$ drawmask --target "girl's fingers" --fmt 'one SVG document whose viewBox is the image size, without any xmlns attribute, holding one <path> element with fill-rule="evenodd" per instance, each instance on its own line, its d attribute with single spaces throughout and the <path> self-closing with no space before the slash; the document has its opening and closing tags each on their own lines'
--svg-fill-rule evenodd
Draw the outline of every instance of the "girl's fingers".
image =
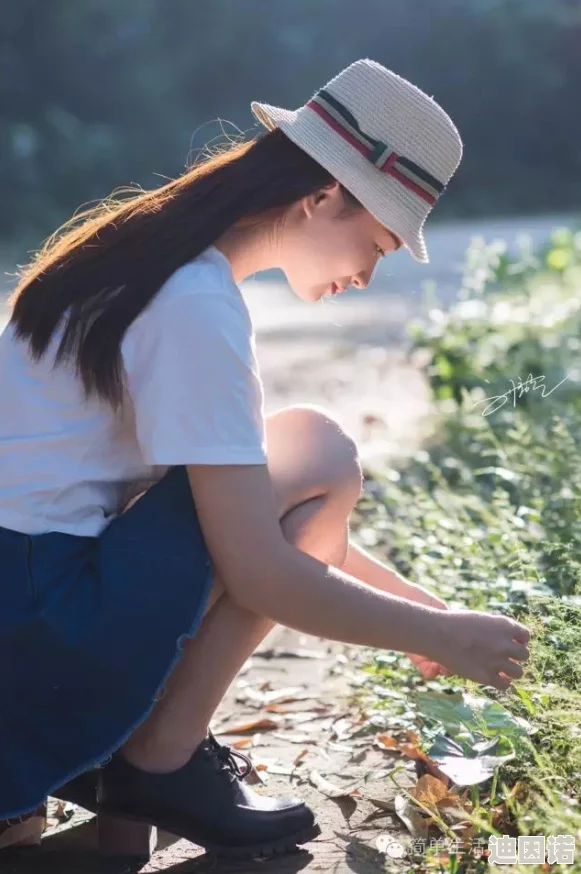
<svg viewBox="0 0 581 874">
<path fill-rule="evenodd" d="M 524 671 L 523 667 L 518 663 L 514 661 L 507 660 L 502 666 L 499 670 L 505 675 L 515 679 L 519 679 L 523 677 Z"/>
<path fill-rule="evenodd" d="M 525 645 L 514 640 L 513 640 L 507 648 L 506 655 L 511 659 L 522 661 L 527 661 L 530 656 L 529 648 Z"/>
</svg>

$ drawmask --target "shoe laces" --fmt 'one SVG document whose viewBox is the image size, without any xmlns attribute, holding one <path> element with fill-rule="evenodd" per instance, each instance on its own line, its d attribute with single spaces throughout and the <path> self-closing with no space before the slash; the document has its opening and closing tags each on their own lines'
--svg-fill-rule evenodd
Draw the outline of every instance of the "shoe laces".
<svg viewBox="0 0 581 874">
<path fill-rule="evenodd" d="M 209 752 L 215 757 L 222 767 L 222 770 L 228 774 L 232 781 L 237 779 L 243 779 L 251 772 L 253 765 L 251 759 L 243 753 L 228 746 L 220 744 L 216 739 L 212 732 L 208 730 L 208 737 L 210 744 Z"/>
</svg>

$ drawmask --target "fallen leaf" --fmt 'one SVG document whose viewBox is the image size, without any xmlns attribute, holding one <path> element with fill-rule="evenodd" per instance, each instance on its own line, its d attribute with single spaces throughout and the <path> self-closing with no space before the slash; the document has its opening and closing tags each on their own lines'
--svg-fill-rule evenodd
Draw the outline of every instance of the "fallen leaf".
<svg viewBox="0 0 581 874">
<path fill-rule="evenodd" d="M 308 722 L 321 719 L 324 717 L 328 717 L 330 708 L 320 709 L 311 709 L 307 710 L 295 711 L 290 711 L 290 717 L 294 722 L 299 723 Z"/>
<path fill-rule="evenodd" d="M 473 733 L 501 735 L 506 738 L 516 741 L 525 734 L 535 733 L 533 726 L 523 718 L 515 716 L 499 703 L 483 696 L 475 696 L 465 692 L 460 692 L 451 694 L 431 691 L 417 693 L 418 712 L 443 724 L 450 735 L 463 728 L 467 728 Z"/>
<path fill-rule="evenodd" d="M 268 712 L 280 712 L 285 713 L 300 712 L 297 708 L 294 709 L 283 706 L 286 704 L 309 700 L 314 696 L 311 695 L 304 695 L 300 696 L 289 696 L 276 702 L 266 704 L 264 709 Z M 319 710 L 319 708 L 314 708 L 315 710 Z"/>
<path fill-rule="evenodd" d="M 468 820 L 464 820 L 448 827 L 464 842 L 463 849 L 469 851 L 475 834 L 475 826 Z"/>
<path fill-rule="evenodd" d="M 294 766 L 290 765 L 282 765 L 274 765 L 269 768 L 269 772 L 273 774 L 287 776 L 291 776 L 294 772 Z"/>
<path fill-rule="evenodd" d="M 295 758 L 293 763 L 296 767 L 300 762 L 309 752 L 308 748 L 304 748 Z"/>
<path fill-rule="evenodd" d="M 272 737 L 291 743 L 310 744 L 316 744 L 318 743 L 317 739 L 306 734 L 293 734 L 289 732 L 284 733 L 280 732 L 274 732 Z"/>
<path fill-rule="evenodd" d="M 236 749 L 240 749 L 252 746 L 253 742 L 253 737 L 248 737 L 237 740 L 230 745 Z"/>
<path fill-rule="evenodd" d="M 278 757 L 262 757 L 262 756 L 258 759 L 252 759 L 254 768 L 258 771 L 271 771 L 272 768 L 275 767 L 277 762 L 279 761 Z"/>
<path fill-rule="evenodd" d="M 292 650 L 281 647 L 274 647 L 263 650 L 255 651 L 253 655 L 259 657 L 267 659 L 278 658 L 291 658 L 314 659 L 322 659 L 326 658 L 326 653 L 314 650 Z"/>
<path fill-rule="evenodd" d="M 289 687 L 285 689 L 271 690 L 265 694 L 265 703 L 269 704 L 274 703 L 282 703 L 290 701 L 295 701 L 312 699 L 314 695 L 305 691 L 302 687 Z"/>
<path fill-rule="evenodd" d="M 245 779 L 248 784 L 253 785 L 259 784 L 260 785 L 266 785 L 268 780 L 268 775 L 265 771 L 260 772 L 253 768 L 249 773 Z"/>
<path fill-rule="evenodd" d="M 296 712 L 284 704 L 280 703 L 275 703 L 264 706 L 265 712 L 270 712 L 282 714 L 287 714 L 291 713 Z"/>
<path fill-rule="evenodd" d="M 515 758 L 516 754 L 512 752 L 505 755 L 493 755 L 487 754 L 495 748 L 501 740 L 500 736 L 484 743 L 473 744 L 465 749 L 452 738 L 442 734 L 437 736 L 434 743 L 429 751 L 429 757 L 435 762 L 443 773 L 458 786 L 471 786 L 485 781 L 492 777 L 498 767 Z M 471 755 L 475 750 L 477 755 Z"/>
<path fill-rule="evenodd" d="M 388 749 L 393 749 L 401 752 L 410 758 L 424 758 L 425 754 L 416 743 L 405 741 L 400 741 L 387 734 L 379 734 L 376 739 L 382 746 Z"/>
<path fill-rule="evenodd" d="M 356 764 L 359 764 L 363 762 L 367 756 L 368 752 L 368 749 L 363 749 L 356 752 L 351 755 L 351 761 Z"/>
<path fill-rule="evenodd" d="M 402 794 L 397 794 L 394 799 L 394 808 L 397 815 L 406 826 L 414 839 L 427 839 L 429 830 L 429 824 L 422 816 L 415 805 L 407 797 Z"/>
<path fill-rule="evenodd" d="M 248 686 L 241 692 L 237 699 L 248 700 L 267 705 L 275 703 L 280 703 L 297 700 L 297 695 L 302 691 L 301 687 L 291 687 L 275 690 L 262 688 L 267 684 L 264 684 L 258 689 Z M 312 695 L 307 695 L 306 698 L 312 698 Z"/>
<path fill-rule="evenodd" d="M 346 718 L 339 718 L 333 725 L 333 732 L 338 740 L 342 740 L 349 739 L 354 732 L 359 728 L 359 724 L 353 722 L 353 720 Z"/>
<path fill-rule="evenodd" d="M 446 784 L 430 774 L 425 774 L 417 781 L 416 785 L 409 790 L 411 795 L 420 803 L 438 813 L 441 806 L 458 806 L 460 803 L 460 798 L 456 793 L 450 792 Z"/>
<path fill-rule="evenodd" d="M 395 805 L 394 798 L 386 798 L 384 799 L 364 794 L 364 798 L 379 809 L 387 812 L 394 813 L 395 811 Z"/>
<path fill-rule="evenodd" d="M 332 783 L 320 774 L 317 770 L 312 770 L 309 776 L 310 781 L 321 793 L 330 798 L 336 798 L 350 796 L 356 794 L 360 794 L 357 784 L 353 784 L 347 787 L 340 787 Z"/>
<path fill-rule="evenodd" d="M 281 726 L 281 720 L 277 720 L 270 718 L 263 718 L 249 722 L 221 728 L 218 734 L 239 734 L 251 731 L 262 731 L 276 729 Z"/>
<path fill-rule="evenodd" d="M 321 736 L 332 727 L 332 717 L 328 717 L 321 715 L 310 716 L 309 719 L 295 719 L 289 714 L 284 717 L 286 720 L 286 725 L 291 726 L 294 728 L 299 728 L 306 733 L 310 734 L 313 733 Z"/>
<path fill-rule="evenodd" d="M 330 749 L 335 750 L 343 752 L 353 753 L 353 748 L 352 744 L 348 744 L 342 741 L 341 742 L 337 741 L 328 740 L 327 745 Z"/>
<path fill-rule="evenodd" d="M 451 779 L 439 768 L 435 761 L 426 754 L 418 745 L 418 737 L 415 733 L 410 733 L 414 741 L 399 741 L 387 734 L 383 733 L 376 737 L 376 744 L 381 748 L 397 751 L 410 758 L 421 762 L 424 770 L 441 780 L 447 785 L 451 783 Z"/>
</svg>

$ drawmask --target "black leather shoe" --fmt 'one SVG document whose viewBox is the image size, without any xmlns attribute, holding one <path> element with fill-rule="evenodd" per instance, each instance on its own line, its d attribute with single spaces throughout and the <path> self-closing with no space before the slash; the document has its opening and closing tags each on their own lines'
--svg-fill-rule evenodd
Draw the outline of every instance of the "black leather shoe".
<svg viewBox="0 0 581 874">
<path fill-rule="evenodd" d="M 270 797 L 256 793 L 243 781 L 252 768 L 252 761 L 240 752 L 218 743 L 210 731 L 185 766 L 169 773 L 150 773 L 132 766 L 118 753 L 100 770 L 98 790 L 98 813 L 111 817 L 148 823 L 192 842 L 217 855 L 240 858 L 288 851 L 316 837 L 321 833 L 310 808 L 300 799 L 293 797 Z"/>
<path fill-rule="evenodd" d="M 62 800 L 74 803 L 93 813 L 97 812 L 97 788 L 99 769 L 92 769 L 77 776 L 62 786 L 52 794 L 52 797 Z"/>
</svg>

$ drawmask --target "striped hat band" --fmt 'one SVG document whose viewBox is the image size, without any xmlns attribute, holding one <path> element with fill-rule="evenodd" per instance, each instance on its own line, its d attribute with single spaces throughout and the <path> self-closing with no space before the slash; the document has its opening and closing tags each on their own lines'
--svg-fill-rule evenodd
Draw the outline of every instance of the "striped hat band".
<svg viewBox="0 0 581 874">
<path fill-rule="evenodd" d="M 408 158 L 399 154 L 386 143 L 371 136 L 362 131 L 357 120 L 349 110 L 326 89 L 320 89 L 306 105 L 315 112 L 334 130 L 369 160 L 379 170 L 388 174 L 418 196 L 433 206 L 447 187 L 426 170 Z"/>
</svg>

